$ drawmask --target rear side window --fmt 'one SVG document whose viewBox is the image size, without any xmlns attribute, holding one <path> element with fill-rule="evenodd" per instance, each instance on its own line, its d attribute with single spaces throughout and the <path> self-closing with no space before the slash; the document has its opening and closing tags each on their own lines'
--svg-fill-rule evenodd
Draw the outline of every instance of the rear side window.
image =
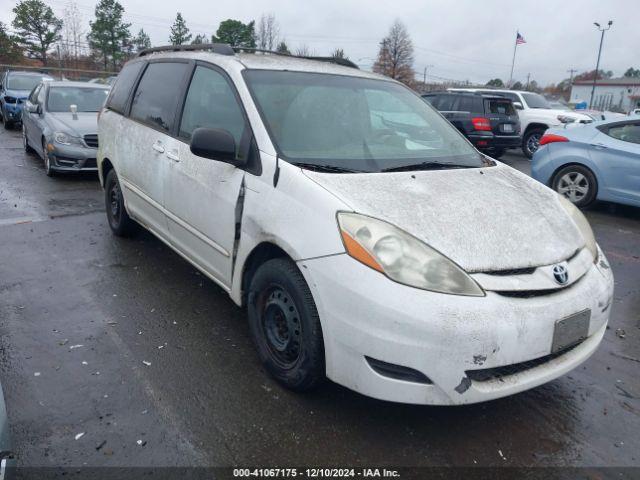
<svg viewBox="0 0 640 480">
<path fill-rule="evenodd" d="M 432 103 L 437 110 L 442 111 L 452 111 L 454 105 L 455 97 L 451 95 L 439 95 Z"/>
<path fill-rule="evenodd" d="M 111 90 L 109 98 L 107 99 L 106 106 L 109 109 L 120 113 L 124 113 L 126 105 L 130 92 L 141 69 L 144 65 L 144 62 L 129 63 L 123 68 Z"/>
<path fill-rule="evenodd" d="M 460 96 L 456 110 L 464 112 L 473 112 L 477 109 L 474 108 L 474 97 L 468 96 Z"/>
<path fill-rule="evenodd" d="M 616 139 L 627 142 L 638 144 L 640 144 L 640 123 L 628 123 L 626 124 L 616 125 L 608 128 L 607 135 Z"/>
<path fill-rule="evenodd" d="M 516 114 L 513 104 L 509 101 L 490 99 L 492 100 L 485 100 L 485 108 L 488 113 L 497 114 L 501 114 L 510 116 Z"/>
<path fill-rule="evenodd" d="M 177 63 L 162 62 L 149 64 L 142 77 L 134 96 L 131 109 L 130 117 L 168 132 L 173 129 L 177 100 L 184 76 L 188 67 L 188 63 Z"/>
</svg>

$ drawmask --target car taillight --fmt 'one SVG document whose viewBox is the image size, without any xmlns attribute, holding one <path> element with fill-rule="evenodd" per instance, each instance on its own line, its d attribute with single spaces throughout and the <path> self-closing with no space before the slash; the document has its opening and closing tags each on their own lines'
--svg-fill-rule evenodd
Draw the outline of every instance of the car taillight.
<svg viewBox="0 0 640 480">
<path fill-rule="evenodd" d="M 561 142 L 568 142 L 569 140 L 568 138 L 560 135 L 554 134 L 544 134 L 541 138 L 539 142 L 539 146 L 542 146 L 550 143 Z"/>
<path fill-rule="evenodd" d="M 471 119 L 475 130 L 486 131 L 490 131 L 492 130 L 491 125 L 489 119 L 482 117 L 475 117 Z"/>
</svg>

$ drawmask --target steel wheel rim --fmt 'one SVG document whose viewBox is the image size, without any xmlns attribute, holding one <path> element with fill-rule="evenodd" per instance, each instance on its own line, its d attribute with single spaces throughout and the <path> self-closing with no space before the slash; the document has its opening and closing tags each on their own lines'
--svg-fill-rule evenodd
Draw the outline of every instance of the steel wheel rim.
<svg viewBox="0 0 640 480">
<path fill-rule="evenodd" d="M 119 184 L 115 183 L 110 190 L 109 195 L 109 212 L 112 218 L 116 223 L 119 222 L 120 210 L 120 190 L 118 185 Z"/>
<path fill-rule="evenodd" d="M 264 296 L 265 299 L 260 312 L 261 324 L 267 346 L 274 360 L 285 368 L 293 366 L 298 361 L 301 351 L 302 331 L 299 313 L 290 295 L 281 286 L 274 286 L 267 290 Z"/>
<path fill-rule="evenodd" d="M 590 186 L 589 181 L 586 176 L 579 172 L 573 171 L 565 174 L 559 179 L 557 187 L 557 192 L 563 195 L 571 201 L 571 202 L 576 203 L 585 198 L 589 191 Z"/>
<path fill-rule="evenodd" d="M 541 134 L 537 133 L 535 133 L 530 136 L 527 141 L 527 146 L 528 150 L 532 153 L 535 153 L 539 147 L 540 137 L 541 139 Z"/>
</svg>

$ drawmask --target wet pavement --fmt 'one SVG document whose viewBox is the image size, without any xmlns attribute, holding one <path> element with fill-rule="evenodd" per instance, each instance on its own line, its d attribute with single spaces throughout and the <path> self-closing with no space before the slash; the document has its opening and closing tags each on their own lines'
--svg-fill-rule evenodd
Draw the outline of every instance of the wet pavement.
<svg viewBox="0 0 640 480">
<path fill-rule="evenodd" d="M 615 273 L 616 289 L 609 329 L 598 352 L 582 366 L 562 378 L 528 392 L 488 403 L 459 407 L 430 407 L 395 404 L 369 399 L 329 382 L 315 393 L 300 395 L 283 390 L 264 373 L 251 345 L 244 311 L 236 307 L 224 292 L 151 235 L 143 232 L 132 240 L 112 237 L 103 214 L 103 195 L 95 175 L 46 178 L 40 158 L 23 152 L 19 131 L 0 130 L 0 372 L 19 466 L 263 465 L 526 466 L 640 466 L 640 209 L 602 203 L 586 213 Z M 528 164 L 521 155 L 507 155 L 503 161 L 527 172 Z"/>
</svg>

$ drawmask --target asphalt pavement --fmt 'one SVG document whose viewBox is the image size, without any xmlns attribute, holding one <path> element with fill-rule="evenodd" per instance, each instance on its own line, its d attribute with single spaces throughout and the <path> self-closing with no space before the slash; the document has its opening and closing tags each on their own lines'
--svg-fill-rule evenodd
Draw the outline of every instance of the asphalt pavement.
<svg viewBox="0 0 640 480">
<path fill-rule="evenodd" d="M 546 385 L 521 394 L 482 404 L 457 407 L 410 406 L 372 400 L 329 382 L 317 392 L 301 395 L 284 390 L 264 372 L 251 345 L 245 314 L 222 290 L 147 232 L 132 239 L 116 238 L 110 233 L 103 210 L 103 194 L 95 175 L 46 178 L 40 158 L 23 151 L 19 132 L 0 129 L 0 380 L 4 389 L 18 465 L 26 466 L 278 466 L 299 465 L 488 466 L 640 466 L 640 209 L 600 203 L 586 213 L 615 273 L 616 289 L 610 326 L 597 353 L 578 369 Z M 521 154 L 508 154 L 502 161 L 528 173 L 529 163 Z"/>
</svg>

